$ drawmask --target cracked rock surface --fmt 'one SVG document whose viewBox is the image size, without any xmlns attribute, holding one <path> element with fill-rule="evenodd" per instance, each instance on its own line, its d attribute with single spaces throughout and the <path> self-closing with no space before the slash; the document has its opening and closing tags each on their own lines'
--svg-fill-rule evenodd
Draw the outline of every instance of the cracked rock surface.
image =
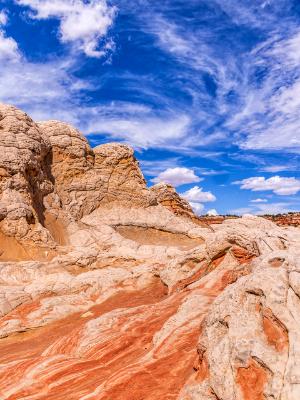
<svg viewBox="0 0 300 400">
<path fill-rule="evenodd" d="M 57 121 L 35 123 L 29 116 L 12 106 L 0 105 L 0 400 L 39 399 L 172 400 L 300 400 L 300 229 L 296 227 L 280 227 L 265 219 L 249 216 L 238 219 L 229 219 L 219 224 L 201 225 L 189 206 L 169 185 L 160 184 L 148 189 L 132 149 L 124 144 L 110 143 L 92 148 L 80 132 L 67 124 Z"/>
</svg>

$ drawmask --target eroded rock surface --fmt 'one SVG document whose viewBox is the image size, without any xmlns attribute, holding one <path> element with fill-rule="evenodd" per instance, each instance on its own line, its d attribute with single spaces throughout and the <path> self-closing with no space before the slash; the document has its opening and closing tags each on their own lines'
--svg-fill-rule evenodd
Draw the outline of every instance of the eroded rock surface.
<svg viewBox="0 0 300 400">
<path fill-rule="evenodd" d="M 46 157 L 51 148 L 48 138 L 41 133 L 35 123 L 25 113 L 11 106 L 1 105 L 0 110 L 0 227 L 1 237 L 0 258 L 5 259 L 11 257 L 16 249 L 16 257 L 22 257 L 23 253 L 35 253 L 34 246 L 54 247 L 51 236 L 41 223 L 43 216 L 43 198 L 54 189 L 47 173 Z M 27 239 L 27 251 L 19 242 L 19 248 L 15 243 Z"/>
<path fill-rule="evenodd" d="M 265 219 L 251 216 L 228 220 L 208 227 L 200 225 L 187 203 L 169 185 L 157 185 L 149 190 L 132 151 L 128 146 L 114 143 L 92 149 L 79 131 L 68 125 L 57 121 L 35 123 L 24 113 L 10 106 L 0 105 L 0 112 L 0 360 L 0 399 L 11 400 L 24 399 L 85 400 L 89 399 L 152 400 L 162 399 L 201 400 L 300 400 L 300 230 L 294 227 L 282 228 Z"/>
<path fill-rule="evenodd" d="M 195 215 L 190 204 L 186 200 L 179 196 L 175 189 L 172 185 L 164 183 L 159 183 L 151 187 L 151 190 L 155 195 L 159 204 L 161 204 L 175 214 L 183 218 L 190 219 L 195 223 L 204 226 L 208 226 L 205 222 Z"/>
<path fill-rule="evenodd" d="M 252 260 L 252 272 L 226 288 L 213 304 L 201 326 L 201 332 L 198 344 L 198 356 L 194 374 L 186 384 L 179 398 L 184 399 L 267 399 L 296 400 L 300 395 L 299 376 L 299 321 L 300 303 L 297 283 L 300 277 L 299 246 L 300 231 L 290 228 L 278 239 L 283 240 L 282 245 L 268 242 L 271 251 L 259 249 L 259 256 Z"/>
<path fill-rule="evenodd" d="M 291 213 L 273 215 L 263 216 L 266 218 L 272 221 L 280 226 L 290 226 L 299 227 L 300 225 L 300 213 L 298 212 L 289 212 Z"/>
</svg>

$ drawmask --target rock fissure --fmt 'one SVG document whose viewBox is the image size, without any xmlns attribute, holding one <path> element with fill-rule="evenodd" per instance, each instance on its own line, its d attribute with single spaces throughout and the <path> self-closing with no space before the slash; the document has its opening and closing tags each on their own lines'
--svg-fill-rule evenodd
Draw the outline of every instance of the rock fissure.
<svg viewBox="0 0 300 400">
<path fill-rule="evenodd" d="M 300 232 L 296 225 L 281 227 L 266 219 L 250 216 L 239 218 L 200 218 L 194 214 L 188 202 L 180 197 L 172 186 L 161 183 L 148 188 L 132 149 L 124 144 L 110 143 L 92 148 L 82 134 L 70 125 L 57 121 L 34 123 L 28 115 L 11 106 L 0 104 L 0 394 L 6 400 L 38 399 L 56 400 L 75 399 L 154 400 L 158 399 L 199 400 L 260 400 L 264 399 L 299 400 L 298 383 L 300 315 L 300 277 L 294 272 L 298 269 Z"/>
</svg>

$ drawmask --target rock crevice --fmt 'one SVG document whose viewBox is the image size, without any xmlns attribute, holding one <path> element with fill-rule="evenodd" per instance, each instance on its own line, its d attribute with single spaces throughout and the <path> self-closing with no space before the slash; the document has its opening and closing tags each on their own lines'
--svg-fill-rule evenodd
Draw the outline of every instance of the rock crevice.
<svg viewBox="0 0 300 400">
<path fill-rule="evenodd" d="M 92 149 L 84 136 L 70 125 L 57 121 L 35 123 L 27 114 L 11 106 L 0 105 L 0 398 L 5 400 L 50 399 L 179 400 L 300 400 L 300 229 L 294 226 L 280 227 L 267 219 L 251 216 L 224 220 L 210 227 L 195 216 L 189 204 L 169 185 L 161 184 L 148 188 L 132 149 L 124 144 L 108 143 Z"/>
</svg>

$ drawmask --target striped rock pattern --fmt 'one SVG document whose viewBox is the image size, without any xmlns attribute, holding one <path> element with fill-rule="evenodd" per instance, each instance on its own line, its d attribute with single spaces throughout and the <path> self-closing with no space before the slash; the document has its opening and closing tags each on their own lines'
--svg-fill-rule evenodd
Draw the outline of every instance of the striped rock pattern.
<svg viewBox="0 0 300 400">
<path fill-rule="evenodd" d="M 170 187 L 160 186 L 149 190 L 130 147 L 114 143 L 92 149 L 79 131 L 63 123 L 52 121 L 35 124 L 25 113 L 10 106 L 0 105 L 0 399 L 11 400 L 76 400 L 155 400 L 159 399 L 202 400 L 300 400 L 300 230 L 295 227 L 280 227 L 265 219 L 250 216 L 201 227 L 188 205 Z"/>
</svg>

